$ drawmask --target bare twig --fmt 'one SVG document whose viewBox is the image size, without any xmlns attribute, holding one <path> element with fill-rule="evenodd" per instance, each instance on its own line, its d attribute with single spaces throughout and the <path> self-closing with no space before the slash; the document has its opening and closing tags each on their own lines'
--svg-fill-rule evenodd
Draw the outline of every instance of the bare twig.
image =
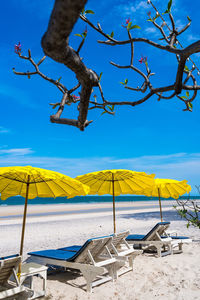
<svg viewBox="0 0 200 300">
<path fill-rule="evenodd" d="M 27 60 L 34 66 L 35 70 L 34 72 L 28 72 L 30 71 L 24 72 L 17 72 L 13 67 L 13 72 L 17 75 L 22 75 L 30 77 L 32 75 L 38 75 L 42 77 L 44 79 L 50 82 L 56 86 L 62 93 L 66 93 L 67 92 L 67 88 L 62 84 L 58 81 L 60 80 L 55 80 L 49 77 L 42 73 L 39 69 L 39 65 L 45 60 L 46 56 L 45 56 L 37 63 L 36 64 L 32 58 L 30 48 L 28 51 L 29 56 L 24 56 L 20 54 L 19 55 L 20 58 L 23 59 Z"/>
</svg>

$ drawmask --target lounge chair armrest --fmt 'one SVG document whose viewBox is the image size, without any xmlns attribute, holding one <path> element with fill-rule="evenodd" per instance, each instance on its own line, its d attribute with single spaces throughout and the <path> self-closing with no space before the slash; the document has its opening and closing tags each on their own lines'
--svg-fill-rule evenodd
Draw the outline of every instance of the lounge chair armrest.
<svg viewBox="0 0 200 300">
<path fill-rule="evenodd" d="M 106 265 L 115 263 L 116 262 L 116 258 L 112 257 L 114 258 L 110 258 L 106 260 L 103 260 L 99 262 L 95 262 L 95 266 L 100 267 L 106 266 Z"/>
</svg>

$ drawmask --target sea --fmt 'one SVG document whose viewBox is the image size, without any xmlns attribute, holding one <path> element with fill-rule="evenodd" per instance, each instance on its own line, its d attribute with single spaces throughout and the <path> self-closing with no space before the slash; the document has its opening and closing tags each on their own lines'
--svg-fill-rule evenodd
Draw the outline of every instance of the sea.
<svg viewBox="0 0 200 300">
<path fill-rule="evenodd" d="M 38 197 L 34 199 L 29 199 L 28 202 L 29 205 L 59 204 L 80 204 L 93 203 L 97 203 L 112 202 L 113 200 L 112 196 L 95 196 L 91 195 L 93 196 L 80 196 L 69 199 L 65 197 L 49 198 L 40 198 Z M 143 201 L 158 201 L 157 197 L 135 196 L 136 195 L 132 196 L 127 195 L 129 196 L 117 196 L 116 195 L 115 200 L 119 202 L 124 202 Z M 0 206 L 22 205 L 24 205 L 24 198 L 20 196 L 13 196 L 15 197 L 11 197 L 4 201 L 0 200 Z M 200 200 L 200 196 L 189 196 L 190 201 L 191 200 Z M 161 198 L 162 201 L 170 200 L 174 200 L 172 198 L 164 199 L 166 198 Z M 188 199 L 188 196 L 182 196 L 178 199 Z"/>
</svg>

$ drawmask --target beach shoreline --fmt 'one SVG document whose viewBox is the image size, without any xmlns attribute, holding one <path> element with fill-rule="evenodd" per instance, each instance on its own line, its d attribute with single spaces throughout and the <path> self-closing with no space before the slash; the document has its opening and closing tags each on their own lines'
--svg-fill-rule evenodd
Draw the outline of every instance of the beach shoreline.
<svg viewBox="0 0 200 300">
<path fill-rule="evenodd" d="M 92 217 L 98 218 L 99 217 L 112 216 L 113 210 L 112 203 L 106 202 L 100 202 L 100 203 L 62 204 L 46 204 L 44 205 L 40 204 L 28 205 L 27 210 L 27 217 L 26 224 L 39 222 L 41 223 L 50 222 L 54 222 L 58 217 L 60 221 L 69 220 L 82 219 L 86 219 Z M 141 213 L 150 211 L 159 212 L 159 208 L 158 201 L 138 202 L 116 202 L 116 215 L 124 214 L 128 214 Z M 0 225 L 7 225 L 21 224 L 23 216 L 24 207 L 25 206 L 21 205 L 6 206 L 0 207 Z M 165 201 L 162 205 L 162 211 L 173 210 L 174 201 Z"/>
<path fill-rule="evenodd" d="M 92 209 L 100 209 L 105 208 L 112 209 L 112 202 L 97 202 L 93 203 L 69 203 L 65 204 L 61 203 L 57 204 L 28 204 L 28 210 L 32 212 L 32 213 L 53 212 L 69 211 L 74 212 L 83 210 L 81 211 Z M 159 206 L 158 201 L 154 200 L 155 201 L 137 201 L 117 202 L 116 200 L 116 209 L 126 207 L 134 210 L 135 209 L 143 209 L 143 207 L 157 209 L 159 209 Z M 22 213 L 23 211 L 24 205 L 11 205 L 3 206 L 4 205 L 0 206 L 0 217 L 3 216 L 10 216 Z M 162 205 L 163 209 L 167 207 L 173 207 L 173 205 L 177 202 L 174 200 L 166 200 L 161 203 L 163 204 Z"/>
</svg>

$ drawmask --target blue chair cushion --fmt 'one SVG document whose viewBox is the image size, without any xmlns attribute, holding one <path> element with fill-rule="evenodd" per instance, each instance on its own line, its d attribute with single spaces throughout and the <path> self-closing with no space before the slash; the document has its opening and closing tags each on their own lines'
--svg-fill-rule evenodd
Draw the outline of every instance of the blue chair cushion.
<svg viewBox="0 0 200 300">
<path fill-rule="evenodd" d="M 173 239 L 189 239 L 189 237 L 183 236 L 169 236 Z"/>
<path fill-rule="evenodd" d="M 73 261 L 75 256 L 73 252 L 69 251 L 65 251 L 53 249 L 48 249 L 50 250 L 44 250 L 33 252 L 29 252 L 28 254 L 33 256 L 37 256 L 47 258 L 59 260 L 69 261 Z"/>
<path fill-rule="evenodd" d="M 12 255 L 3 257 L 0 257 L 0 260 L 3 260 L 11 258 L 18 257 L 19 255 L 20 254 L 16 254 Z"/>
<path fill-rule="evenodd" d="M 68 251 L 76 252 L 80 250 L 82 246 L 76 245 L 71 246 L 62 248 L 57 249 L 59 250 Z"/>
<path fill-rule="evenodd" d="M 125 239 L 128 240 L 147 240 L 150 235 L 155 231 L 156 231 L 159 226 L 166 225 L 170 225 L 170 222 L 161 222 L 157 223 L 146 235 L 130 235 Z"/>
<path fill-rule="evenodd" d="M 154 226 L 161 225 L 170 225 L 170 222 L 159 222 Z"/>
<path fill-rule="evenodd" d="M 134 234 L 136 235 L 128 235 L 126 239 L 127 241 L 134 240 L 142 240 L 140 241 L 144 240 L 145 235 L 140 235 Z"/>
<path fill-rule="evenodd" d="M 159 226 L 171 225 L 170 224 L 170 222 L 160 222 L 158 223 L 148 232 L 144 238 L 144 240 L 147 240 L 150 235 L 155 231 L 157 230 Z"/>
<path fill-rule="evenodd" d="M 38 256 L 43 257 L 55 259 L 59 260 L 74 261 L 92 241 L 93 240 L 99 239 L 99 237 L 96 238 L 89 239 L 82 245 L 84 246 L 76 246 L 80 248 L 75 251 L 70 250 L 70 251 L 65 248 L 55 249 L 45 250 L 33 252 L 29 252 L 28 255 Z M 109 236 L 103 236 L 105 237 L 100 237 L 101 238 L 111 237 Z M 68 248 L 73 248 L 74 246 L 70 247 Z"/>
</svg>

